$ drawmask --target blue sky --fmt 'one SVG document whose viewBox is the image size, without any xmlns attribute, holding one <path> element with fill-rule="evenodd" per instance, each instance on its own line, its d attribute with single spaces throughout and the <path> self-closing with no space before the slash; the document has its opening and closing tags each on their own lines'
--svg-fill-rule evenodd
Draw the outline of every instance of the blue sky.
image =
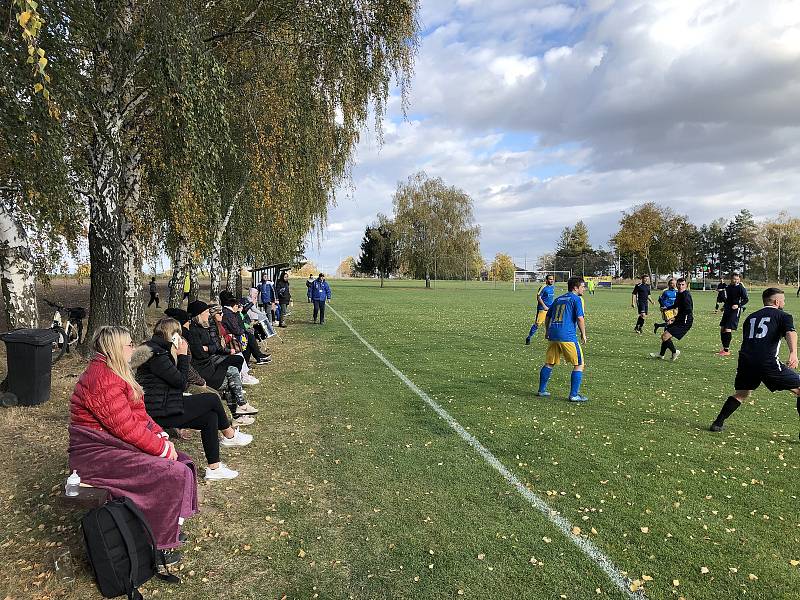
<svg viewBox="0 0 800 600">
<path fill-rule="evenodd" d="M 780 209 L 797 213 L 800 201 L 800 11 L 795 0 L 586 0 L 582 2 L 556 2 L 545 0 L 422 0 L 423 34 L 410 93 L 408 115 L 404 118 L 396 92 L 389 101 L 382 146 L 368 130 L 358 147 L 352 181 L 342 189 L 324 227 L 314 232 L 306 255 L 325 271 L 334 271 L 341 259 L 357 255 L 363 230 L 379 212 L 390 214 L 396 184 L 421 169 L 465 190 L 474 199 L 476 221 L 482 228 L 481 249 L 485 258 L 504 251 L 517 258 L 538 256 L 551 249 L 561 229 L 581 218 L 588 224 L 593 244 L 606 245 L 623 211 L 648 200 L 668 205 L 699 224 L 749 208 L 759 219 L 774 216 Z"/>
</svg>

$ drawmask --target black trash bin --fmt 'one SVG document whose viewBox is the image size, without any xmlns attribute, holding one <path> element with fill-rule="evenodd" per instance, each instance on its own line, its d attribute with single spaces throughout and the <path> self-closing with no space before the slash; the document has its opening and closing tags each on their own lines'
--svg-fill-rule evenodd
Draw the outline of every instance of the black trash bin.
<svg viewBox="0 0 800 600">
<path fill-rule="evenodd" d="M 8 372 L 7 379 L 8 392 L 16 395 L 20 405 L 37 405 L 49 400 L 51 385 L 52 343 L 57 340 L 58 334 L 51 329 L 19 329 L 0 335 L 0 339 L 6 343 Z"/>
</svg>

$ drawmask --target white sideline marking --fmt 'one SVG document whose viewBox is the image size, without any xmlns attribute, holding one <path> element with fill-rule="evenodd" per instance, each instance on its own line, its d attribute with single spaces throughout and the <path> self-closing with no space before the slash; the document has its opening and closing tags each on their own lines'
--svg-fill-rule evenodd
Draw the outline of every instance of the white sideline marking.
<svg viewBox="0 0 800 600">
<path fill-rule="evenodd" d="M 631 580 L 624 575 L 603 552 L 588 539 L 572 534 L 573 525 L 565 518 L 552 509 L 543 499 L 529 489 L 494 456 L 490 451 L 451 416 L 448 412 L 432 399 L 355 330 L 351 324 L 329 304 L 328 308 L 336 315 L 354 335 L 364 345 L 379 359 L 409 388 L 417 395 L 435 412 L 494 469 L 536 509 L 547 517 L 565 537 L 575 545 L 602 570 L 622 593 L 630 599 L 641 600 L 646 598 L 644 591 L 633 592 L 630 590 Z"/>
</svg>

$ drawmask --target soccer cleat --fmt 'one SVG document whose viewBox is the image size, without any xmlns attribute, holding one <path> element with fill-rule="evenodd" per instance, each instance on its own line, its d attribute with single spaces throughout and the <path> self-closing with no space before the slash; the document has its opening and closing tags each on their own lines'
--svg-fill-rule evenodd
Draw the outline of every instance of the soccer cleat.
<svg viewBox="0 0 800 600">
<path fill-rule="evenodd" d="M 551 395 L 551 393 L 545 390 L 546 391 L 537 391 L 536 395 L 539 397 L 550 397 Z"/>
<path fill-rule="evenodd" d="M 588 397 L 578 394 L 569 397 L 569 401 L 575 403 L 584 403 L 588 401 Z"/>
<path fill-rule="evenodd" d="M 671 360 L 674 361 L 678 359 L 681 353 L 681 351 L 676 349 L 675 353 L 672 354 L 672 356 Z"/>
<path fill-rule="evenodd" d="M 525 345 L 530 345 L 531 341 L 531 339 L 530 337 L 526 337 L 525 341 Z"/>
<path fill-rule="evenodd" d="M 722 357 L 731 355 L 731 353 L 729 350 L 721 349 L 717 354 L 717 355 Z"/>
<path fill-rule="evenodd" d="M 709 427 L 709 431 L 714 432 L 719 432 L 723 431 L 723 426 L 718 424 L 715 422 Z"/>
<path fill-rule="evenodd" d="M 665 357 L 655 352 L 651 352 L 650 354 L 649 352 L 649 357 L 653 359 L 658 359 L 665 360 Z"/>
</svg>

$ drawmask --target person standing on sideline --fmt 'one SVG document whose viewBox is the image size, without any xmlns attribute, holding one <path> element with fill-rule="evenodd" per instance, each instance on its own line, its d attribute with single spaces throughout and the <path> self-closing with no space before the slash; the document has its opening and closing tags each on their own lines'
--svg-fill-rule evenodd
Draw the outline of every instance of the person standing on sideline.
<svg viewBox="0 0 800 600">
<path fill-rule="evenodd" d="M 784 291 L 777 288 L 767 288 L 762 294 L 763 308 L 751 314 L 745 322 L 734 385 L 735 394 L 727 398 L 719 414 L 709 428 L 713 433 L 722 431 L 725 420 L 731 416 L 762 382 L 772 392 L 787 390 L 795 395 L 798 414 L 800 415 L 800 375 L 794 370 L 798 365 L 797 336 L 792 315 L 784 311 L 785 301 Z M 789 349 L 789 354 L 787 363 L 781 363 L 779 357 L 780 346 L 782 339 L 786 339 Z"/>
<path fill-rule="evenodd" d="M 315 280 L 314 281 L 313 275 L 309 274 L 308 278 L 305 283 L 307 288 L 307 298 L 309 303 L 311 303 L 313 299 L 312 298 L 311 287 Z"/>
<path fill-rule="evenodd" d="M 580 330 L 580 341 L 585 345 L 587 340 L 584 319 L 582 296 L 585 290 L 585 283 L 582 277 L 571 277 L 568 281 L 568 292 L 556 298 L 548 310 L 545 322 L 546 337 L 549 341 L 544 364 L 540 371 L 540 378 L 537 396 L 547 397 L 551 395 L 546 388 L 553 368 L 562 358 L 573 365 L 569 402 L 582 403 L 588 401 L 588 397 L 581 395 L 580 390 L 584 368 L 584 358 L 577 334 Z"/>
<path fill-rule="evenodd" d="M 730 346 L 732 339 L 732 331 L 738 329 L 738 322 L 744 306 L 746 305 L 749 299 L 746 289 L 741 283 L 741 279 L 739 273 L 734 272 L 731 276 L 731 283 L 725 289 L 725 297 L 723 314 L 720 323 L 721 332 L 720 334 L 722 347 L 717 356 L 730 356 Z"/>
<path fill-rule="evenodd" d="M 693 323 L 693 301 L 685 278 L 680 278 L 676 281 L 678 293 L 672 308 L 677 311 L 673 320 L 665 329 L 661 337 L 662 342 L 660 352 L 649 354 L 650 358 L 665 360 L 665 354 L 668 349 L 672 352 L 672 361 L 679 359 L 680 351 L 675 348 L 673 338 L 679 340 L 686 335 L 691 328 Z"/>
<path fill-rule="evenodd" d="M 536 297 L 537 303 L 535 322 L 531 327 L 528 335 L 525 341 L 525 345 L 530 345 L 531 340 L 540 326 L 544 324 L 548 310 L 555 298 L 554 275 L 547 275 L 545 281 L 544 285 L 540 287 Z"/>
<path fill-rule="evenodd" d="M 650 279 L 649 275 L 641 275 L 641 283 L 636 284 L 632 292 L 631 307 L 637 307 L 638 318 L 635 326 L 634 331 L 641 334 L 645 322 L 645 318 L 648 313 L 648 304 L 654 303 L 651 296 Z"/>
<path fill-rule="evenodd" d="M 720 304 L 724 305 L 725 301 L 725 295 L 726 285 L 724 281 L 720 275 L 720 279 L 716 287 L 717 293 L 716 301 L 715 306 L 715 313 L 719 311 Z"/>
<path fill-rule="evenodd" d="M 279 323 L 279 327 L 283 328 L 287 327 L 285 323 L 286 315 L 291 298 L 288 275 L 287 271 L 283 271 L 280 276 L 275 288 L 280 310 Z"/>
<path fill-rule="evenodd" d="M 331 299 L 331 289 L 325 278 L 324 273 L 319 273 L 318 278 L 312 281 L 311 287 L 309 289 L 309 294 L 313 304 L 313 321 L 316 325 L 318 314 L 320 325 L 324 323 L 325 313 L 325 307 L 326 301 Z"/>
<path fill-rule="evenodd" d="M 274 314 L 276 301 L 277 299 L 275 289 L 273 282 L 269 280 L 267 274 L 262 274 L 261 282 L 256 288 L 259 293 L 259 302 L 262 309 L 265 312 L 269 319 L 270 323 L 274 322 Z"/>
<path fill-rule="evenodd" d="M 158 310 L 159 306 L 159 302 L 160 300 L 156 283 L 155 277 L 152 277 L 149 283 L 149 288 L 150 298 L 149 302 L 147 306 L 149 308 L 154 302 Z"/>
<path fill-rule="evenodd" d="M 183 299 L 188 301 L 191 289 L 191 277 L 189 273 L 187 273 L 184 282 Z"/>
</svg>

